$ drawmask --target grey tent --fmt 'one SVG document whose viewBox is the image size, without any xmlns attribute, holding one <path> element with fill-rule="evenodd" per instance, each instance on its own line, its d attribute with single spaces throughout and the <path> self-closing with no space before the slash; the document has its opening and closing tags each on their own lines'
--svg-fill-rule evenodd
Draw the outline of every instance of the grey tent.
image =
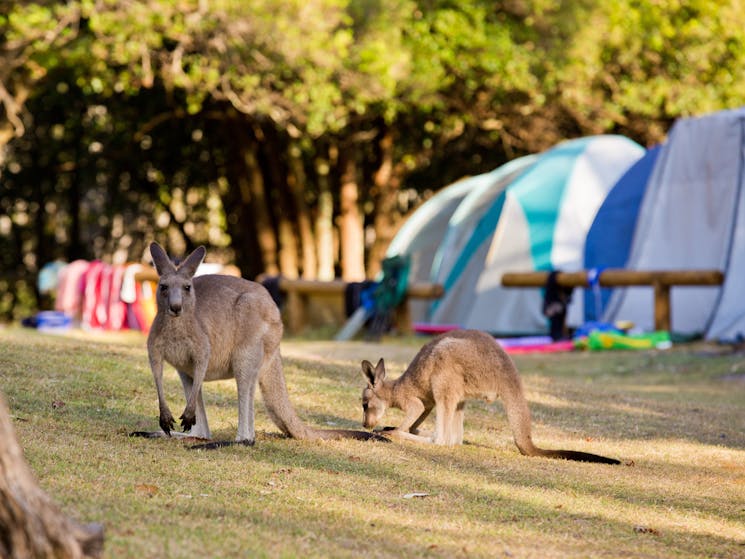
<svg viewBox="0 0 745 559">
<path fill-rule="evenodd" d="M 672 331 L 681 334 L 702 334 L 711 339 L 737 339 L 745 336 L 745 194 L 745 178 L 743 164 L 745 145 L 745 107 L 677 121 L 672 128 L 652 171 L 641 207 L 627 265 L 628 269 L 718 269 L 726 273 L 724 287 L 680 287 L 672 289 Z M 642 330 L 653 330 L 653 293 L 651 288 L 615 289 L 603 318 L 608 321 L 629 320 Z"/>
</svg>

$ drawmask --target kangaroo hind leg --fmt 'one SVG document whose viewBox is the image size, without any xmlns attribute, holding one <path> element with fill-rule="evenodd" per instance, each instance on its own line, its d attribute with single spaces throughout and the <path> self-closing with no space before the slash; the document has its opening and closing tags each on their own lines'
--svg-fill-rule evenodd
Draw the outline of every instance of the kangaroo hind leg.
<svg viewBox="0 0 745 559">
<path fill-rule="evenodd" d="M 458 412 L 457 412 L 458 402 L 450 398 L 446 398 L 437 402 L 436 407 L 436 422 L 434 438 L 434 443 L 440 445 L 452 446 L 457 444 L 458 433 L 460 432 L 462 437 L 462 425 L 459 429 L 456 424 Z"/>
<path fill-rule="evenodd" d="M 258 353 L 254 351 L 244 351 L 234 357 L 232 365 L 235 375 L 238 398 L 238 428 L 236 442 L 248 445 L 253 445 L 255 441 L 255 395 L 260 369 L 264 364 L 263 353 Z"/>
<path fill-rule="evenodd" d="M 452 432 L 453 440 L 452 444 L 457 445 L 463 444 L 464 430 L 464 420 L 465 402 L 462 401 L 457 404 L 453 419 L 453 430 Z"/>
</svg>

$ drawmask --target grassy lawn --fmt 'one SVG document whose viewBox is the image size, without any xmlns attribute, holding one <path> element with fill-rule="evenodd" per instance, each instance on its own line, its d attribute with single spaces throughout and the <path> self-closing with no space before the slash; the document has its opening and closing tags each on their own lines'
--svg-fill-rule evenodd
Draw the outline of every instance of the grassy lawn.
<svg viewBox="0 0 745 559">
<path fill-rule="evenodd" d="M 22 448 L 40 483 L 66 513 L 83 522 L 102 521 L 106 530 L 106 558 L 348 557 L 619 557 L 745 558 L 745 356 L 702 345 L 677 347 L 667 352 L 612 352 L 517 357 L 534 418 L 533 437 L 538 446 L 582 450 L 619 458 L 625 465 L 611 466 L 522 457 L 514 446 L 500 404 L 469 403 L 466 409 L 466 445 L 452 449 L 405 443 L 380 444 L 351 441 L 307 442 L 282 438 L 258 404 L 256 446 L 191 452 L 181 440 L 129 438 L 130 430 L 157 430 L 157 402 L 142 335 L 77 334 L 61 337 L 7 327 L 0 330 L 0 390 L 5 394 Z M 385 357 L 390 376 L 398 376 L 424 339 L 376 344 L 288 340 L 282 344 L 290 396 L 302 418 L 316 427 L 360 427 L 361 360 Z M 205 401 L 215 437 L 232 440 L 237 427 L 235 383 L 223 381 L 206 385 Z M 176 374 L 170 367 L 166 375 L 167 395 L 175 417 L 182 412 L 184 400 Z M 390 411 L 386 423 L 395 424 L 398 412 Z"/>
</svg>

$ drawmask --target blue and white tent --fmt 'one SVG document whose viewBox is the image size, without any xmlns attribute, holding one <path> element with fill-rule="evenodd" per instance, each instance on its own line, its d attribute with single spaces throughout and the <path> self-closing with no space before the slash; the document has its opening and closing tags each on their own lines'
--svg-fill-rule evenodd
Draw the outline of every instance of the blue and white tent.
<svg viewBox="0 0 745 559">
<path fill-rule="evenodd" d="M 442 300 L 434 303 L 424 317 L 412 311 L 413 318 L 431 323 L 476 328 L 500 334 L 530 334 L 547 332 L 547 323 L 541 312 L 541 295 L 538 290 L 501 288 L 501 278 L 504 272 L 557 269 L 576 270 L 583 268 L 585 238 L 597 211 L 611 188 L 623 173 L 645 153 L 641 146 L 622 136 L 604 135 L 567 141 L 537 156 L 514 161 L 490 173 L 492 184 L 484 187 L 485 175 L 451 185 L 474 192 L 471 197 L 459 189 L 460 204 L 467 203 L 463 210 L 453 208 L 448 217 L 448 226 L 439 238 L 448 244 L 433 251 L 429 278 L 446 285 L 446 293 Z M 397 242 L 398 234 L 387 255 L 406 253 L 417 259 L 412 243 Z M 582 323 L 583 297 L 574 297 L 570 312 L 577 322 Z M 417 218 L 418 211 L 409 219 L 430 223 L 431 217 Z M 424 279 L 414 274 L 410 280 Z M 474 217 L 466 218 L 473 211 Z"/>
</svg>

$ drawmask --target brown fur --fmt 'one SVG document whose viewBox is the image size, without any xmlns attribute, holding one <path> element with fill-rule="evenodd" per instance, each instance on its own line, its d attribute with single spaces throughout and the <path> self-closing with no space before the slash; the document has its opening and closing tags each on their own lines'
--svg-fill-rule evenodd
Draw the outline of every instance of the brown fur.
<svg viewBox="0 0 745 559">
<path fill-rule="evenodd" d="M 181 380 L 186 400 L 186 406 L 180 418 L 182 427 L 189 437 L 212 439 L 202 397 L 202 383 L 235 377 L 238 391 L 238 429 L 236 442 L 252 445 L 255 439 L 254 418 L 254 400 L 256 384 L 260 386 L 268 414 L 284 434 L 297 439 L 329 439 L 333 438 L 382 439 L 377 435 L 360 431 L 312 429 L 301 421 L 290 401 L 283 372 L 280 349 L 283 327 L 279 310 L 264 287 L 259 284 L 235 277 L 219 275 L 193 276 L 206 254 L 204 247 L 198 247 L 177 269 L 157 243 L 152 243 L 150 248 L 156 268 L 160 276 L 157 292 L 157 313 L 148 336 L 148 353 L 159 401 L 159 422 L 164 433 L 170 436 L 175 423 L 163 393 L 163 369 L 165 361 L 175 367 Z M 226 443 L 214 443 L 211 447 L 222 446 Z"/>
<path fill-rule="evenodd" d="M 406 417 L 397 428 L 386 433 L 403 439 L 451 446 L 463 443 L 464 406 L 467 399 L 483 399 L 490 402 L 501 397 L 517 447 L 523 455 L 617 464 L 617 460 L 587 453 L 565 450 L 547 450 L 534 446 L 531 435 L 531 416 L 517 369 L 510 357 L 489 334 L 473 330 L 457 330 L 438 336 L 421 348 L 402 376 L 395 380 L 387 380 L 383 358 L 375 367 L 368 361 L 362 361 L 362 372 L 368 383 L 362 394 L 364 426 L 371 429 L 378 424 L 388 406 L 403 410 Z M 433 436 L 426 436 L 417 429 L 434 408 L 436 412 L 435 430 Z"/>
</svg>

